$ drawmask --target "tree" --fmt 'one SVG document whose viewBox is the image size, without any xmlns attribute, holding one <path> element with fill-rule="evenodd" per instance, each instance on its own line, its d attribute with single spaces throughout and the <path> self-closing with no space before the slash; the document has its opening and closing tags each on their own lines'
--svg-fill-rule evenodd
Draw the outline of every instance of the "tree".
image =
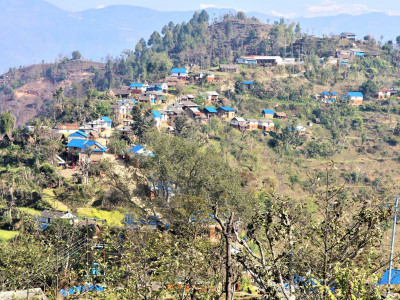
<svg viewBox="0 0 400 300">
<path fill-rule="evenodd" d="M 297 39 L 301 38 L 301 33 L 302 35 L 301 28 L 299 21 L 296 25 L 294 33 L 295 33 L 295 38 Z"/>
<path fill-rule="evenodd" d="M 377 262 L 379 258 L 375 256 L 385 225 L 389 220 L 391 215 L 391 208 L 384 205 L 388 194 L 384 191 L 375 193 L 371 188 L 370 193 L 355 195 L 338 181 L 334 165 L 329 163 L 324 172 L 319 172 L 310 177 L 311 187 L 309 191 L 313 199 L 309 205 L 315 206 L 314 213 L 308 210 L 306 205 L 297 204 L 291 199 L 280 196 L 272 192 L 264 195 L 265 208 L 256 214 L 247 227 L 248 241 L 236 237 L 246 250 L 240 260 L 244 266 L 250 270 L 255 278 L 267 292 L 276 298 L 278 294 L 289 300 L 294 296 L 317 295 L 321 298 L 328 299 L 331 287 L 341 282 L 345 271 L 353 268 L 355 262 L 359 265 L 374 263 L 370 260 Z M 256 250 L 249 248 L 249 241 L 256 245 Z M 371 279 L 373 271 L 369 272 L 366 265 L 367 274 Z M 294 285 L 296 281 L 300 288 L 296 290 Z M 371 291 L 367 288 L 364 295 Z M 284 288 L 287 283 L 290 288 Z M 308 282 L 315 282 L 313 286 Z"/>
<path fill-rule="evenodd" d="M 81 59 L 82 57 L 81 53 L 79 52 L 81 51 L 76 50 L 72 52 L 72 59 L 74 60 Z"/>
<path fill-rule="evenodd" d="M 9 112 L 3 112 L 0 116 L 0 132 L 1 134 L 5 134 L 9 133 L 13 130 L 15 121 L 14 116 Z"/>
<path fill-rule="evenodd" d="M 239 11 L 236 15 L 236 18 L 241 20 L 245 20 L 246 18 L 246 16 L 244 12 L 243 11 Z"/>
<path fill-rule="evenodd" d="M 142 178 L 150 178 L 153 186 L 159 186 L 162 192 L 158 199 L 152 199 L 152 203 L 158 203 L 166 208 L 173 206 L 175 201 L 170 196 L 171 192 L 177 197 L 194 196 L 204 200 L 209 213 L 213 213 L 215 219 L 222 229 L 223 239 L 225 262 L 225 290 L 227 299 L 233 299 L 233 283 L 238 279 L 234 269 L 232 254 L 233 229 L 239 216 L 245 217 L 250 207 L 258 206 L 253 201 L 252 195 L 245 193 L 243 189 L 240 174 L 237 170 L 232 169 L 212 147 L 203 152 L 197 144 L 186 141 L 181 138 L 170 136 L 164 136 L 154 133 L 147 140 L 156 158 L 149 160 L 146 168 L 146 174 Z"/>
<path fill-rule="evenodd" d="M 132 130 L 134 135 L 138 137 L 139 141 L 142 141 L 145 134 L 154 128 L 154 118 L 151 117 L 152 113 L 150 108 L 145 108 L 144 105 L 140 104 L 140 103 L 132 107 Z"/>
<path fill-rule="evenodd" d="M 400 45 L 400 36 L 398 36 L 397 35 L 396 40 L 397 45 Z"/>
<path fill-rule="evenodd" d="M 361 90 L 366 98 L 370 99 L 375 97 L 379 90 L 379 88 L 375 81 L 371 80 L 368 80 L 362 84 L 361 89 Z"/>
</svg>

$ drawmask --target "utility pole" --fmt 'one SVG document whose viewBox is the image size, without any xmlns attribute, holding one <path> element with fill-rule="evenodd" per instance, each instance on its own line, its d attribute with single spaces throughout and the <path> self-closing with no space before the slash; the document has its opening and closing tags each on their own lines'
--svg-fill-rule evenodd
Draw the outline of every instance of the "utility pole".
<svg viewBox="0 0 400 300">
<path fill-rule="evenodd" d="M 388 281 L 387 295 L 389 294 L 391 282 L 392 265 L 393 259 L 393 252 L 394 248 L 395 234 L 397 218 L 397 214 L 399 198 L 397 197 L 396 196 L 394 212 L 393 227 L 392 233 L 391 248 L 389 264 L 389 268 Z"/>
</svg>

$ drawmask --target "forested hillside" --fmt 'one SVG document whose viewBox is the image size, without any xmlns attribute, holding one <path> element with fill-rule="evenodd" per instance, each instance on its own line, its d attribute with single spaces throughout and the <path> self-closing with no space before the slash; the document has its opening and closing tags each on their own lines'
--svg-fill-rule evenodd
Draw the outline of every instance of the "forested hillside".
<svg viewBox="0 0 400 300">
<path fill-rule="evenodd" d="M 40 288 L 51 297 L 90 297 L 94 299 L 229 299 L 244 297 L 272 299 L 379 299 L 387 293 L 387 281 L 378 281 L 388 268 L 394 197 L 399 193 L 400 135 L 399 50 L 395 42 L 381 43 L 368 35 L 359 40 L 337 36 L 322 38 L 306 35 L 298 23 L 277 22 L 265 24 L 240 12 L 211 23 L 208 13 L 195 13 L 190 22 L 178 24 L 171 22 L 116 58 L 102 64 L 82 60 L 78 50 L 54 63 L 11 70 L 1 78 L 0 95 L 4 108 L 0 118 L 0 179 L 2 183 L 0 233 L 0 290 L 7 291 Z M 400 267 L 397 249 L 392 262 L 395 269 Z M 392 285 L 390 292 L 396 297 L 400 289 Z M 283 63 L 257 63 L 261 60 L 278 61 Z"/>
</svg>

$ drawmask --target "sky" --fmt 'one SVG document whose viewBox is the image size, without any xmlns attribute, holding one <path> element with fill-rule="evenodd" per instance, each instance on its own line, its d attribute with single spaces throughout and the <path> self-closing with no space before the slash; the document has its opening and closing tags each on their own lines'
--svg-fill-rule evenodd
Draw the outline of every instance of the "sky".
<svg viewBox="0 0 400 300">
<path fill-rule="evenodd" d="M 386 13 L 390 15 L 400 15 L 400 0 L 279 0 L 252 0 L 248 1 L 238 0 L 167 0 L 86 0 L 45 0 L 65 10 L 72 11 L 79 11 L 96 8 L 99 9 L 106 6 L 122 4 L 127 5 L 141 6 L 161 11 L 184 11 L 201 9 L 209 7 L 224 8 L 231 8 L 248 12 L 258 12 L 270 15 L 281 16 L 286 18 L 305 17 L 329 16 L 341 14 L 362 14 L 377 11 Z"/>
</svg>

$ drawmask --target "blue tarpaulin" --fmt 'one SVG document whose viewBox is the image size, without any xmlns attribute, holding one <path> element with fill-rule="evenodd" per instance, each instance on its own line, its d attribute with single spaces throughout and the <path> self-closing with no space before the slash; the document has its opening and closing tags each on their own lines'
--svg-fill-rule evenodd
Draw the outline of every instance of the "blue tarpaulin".
<svg viewBox="0 0 400 300">
<path fill-rule="evenodd" d="M 391 284 L 400 284 L 400 270 L 392 269 L 391 272 Z M 378 281 L 377 285 L 384 285 L 388 284 L 389 276 L 389 270 L 386 270 L 384 274 L 380 280 Z"/>
</svg>

